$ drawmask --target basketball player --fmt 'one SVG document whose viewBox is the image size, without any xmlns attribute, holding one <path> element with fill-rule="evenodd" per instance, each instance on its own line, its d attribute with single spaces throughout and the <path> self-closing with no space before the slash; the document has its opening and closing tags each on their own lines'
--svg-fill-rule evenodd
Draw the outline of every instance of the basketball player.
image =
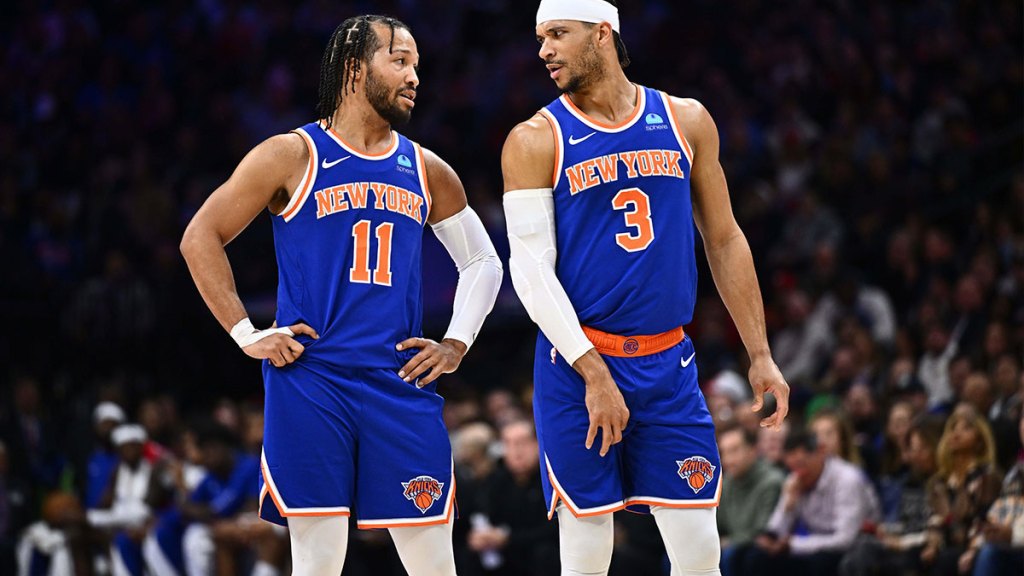
<svg viewBox="0 0 1024 576">
<path fill-rule="evenodd" d="M 774 393 L 779 408 L 760 425 L 779 427 L 788 411 L 788 386 L 771 358 L 765 332 L 762 303 L 749 246 L 734 219 L 718 154 L 718 137 L 714 123 L 703 105 L 630 83 L 622 70 L 630 62 L 619 34 L 618 8 L 605 0 L 541 0 L 535 27 L 541 58 L 562 96 L 512 131 L 503 149 L 504 203 L 511 246 L 510 270 L 515 287 L 531 317 L 540 327 L 535 360 L 535 415 L 540 444 L 543 482 L 552 515 L 558 510 L 563 574 L 607 574 L 613 543 L 612 512 L 625 508 L 653 512 L 676 574 L 719 574 L 719 544 L 715 516 L 721 488 L 721 469 L 711 417 L 698 387 L 694 346 L 681 327 L 691 321 L 696 293 L 693 222 L 701 234 L 716 284 L 739 330 L 751 361 L 749 377 L 755 396 L 753 410 L 761 410 L 764 392 Z"/>
<path fill-rule="evenodd" d="M 455 574 L 451 537 L 454 485 L 450 445 L 441 416 L 443 399 L 435 393 L 437 376 L 456 370 L 494 303 L 503 270 L 479 217 L 468 207 L 464 190 L 455 172 L 436 155 L 391 130 L 410 119 L 419 82 L 417 46 L 407 26 L 393 18 L 371 15 L 347 19 L 332 34 L 322 61 L 317 121 L 269 139 L 253 149 L 200 209 L 186 231 L 182 248 L 197 286 L 214 315 L 247 355 L 264 360 L 266 416 L 260 515 L 265 519 L 289 525 L 295 575 L 338 575 L 344 563 L 349 511 L 355 506 L 359 528 L 389 528 L 408 573 L 414 576 Z M 272 214 L 279 277 L 276 328 L 254 329 L 237 294 L 224 247 L 266 207 Z M 459 268 L 453 319 L 441 343 L 421 338 L 421 242 L 423 225 L 428 222 Z"/>
</svg>

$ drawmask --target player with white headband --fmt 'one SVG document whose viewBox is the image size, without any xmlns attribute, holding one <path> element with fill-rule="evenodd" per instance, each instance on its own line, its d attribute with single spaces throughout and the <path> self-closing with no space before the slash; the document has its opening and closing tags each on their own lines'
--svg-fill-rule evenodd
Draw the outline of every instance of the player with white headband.
<svg viewBox="0 0 1024 576">
<path fill-rule="evenodd" d="M 612 512 L 625 508 L 653 513 L 671 559 L 673 575 L 719 575 L 720 548 L 715 516 L 721 490 L 721 467 L 712 420 L 698 386 L 694 345 L 683 329 L 692 319 L 696 293 L 695 224 L 701 235 L 715 282 L 740 334 L 751 361 L 749 376 L 755 399 L 752 410 L 761 410 L 765 392 L 774 394 L 779 408 L 760 425 L 778 429 L 787 414 L 789 389 L 769 352 L 762 303 L 749 246 L 734 218 L 721 165 L 717 129 L 704 105 L 631 83 L 623 71 L 630 61 L 621 37 L 618 9 L 610 0 L 542 0 L 537 13 L 536 32 L 542 61 L 562 95 L 512 131 L 503 149 L 504 203 L 511 249 L 510 270 L 517 293 L 540 330 L 535 356 L 534 407 L 543 468 L 542 479 L 551 514 L 559 517 L 562 575 L 607 574 L 613 545 Z"/>
</svg>

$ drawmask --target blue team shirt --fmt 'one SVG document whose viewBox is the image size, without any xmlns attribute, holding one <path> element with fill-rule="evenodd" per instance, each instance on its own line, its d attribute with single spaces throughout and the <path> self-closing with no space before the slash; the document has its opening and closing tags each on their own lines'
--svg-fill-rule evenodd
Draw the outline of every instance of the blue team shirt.
<svg viewBox="0 0 1024 576">
<path fill-rule="evenodd" d="M 347 367 L 396 368 L 404 364 L 410 354 L 395 352 L 396 343 L 421 334 L 422 301 L 421 274 L 421 242 L 431 203 L 424 170 L 423 155 L 419 145 L 392 131 L 393 145 L 383 154 L 372 156 L 359 151 L 344 142 L 336 132 L 320 123 L 310 123 L 294 131 L 304 139 L 311 154 L 306 174 L 283 212 L 272 220 L 279 275 L 276 324 L 285 327 L 303 321 L 318 332 L 320 339 L 298 338 L 307 348 L 300 361 Z"/>
<path fill-rule="evenodd" d="M 208 505 L 217 518 L 230 518 L 239 512 L 248 500 L 256 501 L 259 496 L 259 459 L 239 452 L 235 454 L 236 464 L 228 478 L 221 479 L 210 473 L 203 478 L 190 496 L 190 502 Z"/>
<path fill-rule="evenodd" d="M 564 95 L 540 111 L 552 126 L 558 143 L 554 179 L 554 200 L 557 236 L 557 274 L 583 325 L 622 335 L 644 335 L 660 333 L 691 322 L 696 293 L 696 270 L 690 184 L 692 152 L 672 114 L 667 95 L 649 88 L 638 87 L 638 104 L 632 116 L 619 126 L 606 126 L 587 117 Z"/>
</svg>

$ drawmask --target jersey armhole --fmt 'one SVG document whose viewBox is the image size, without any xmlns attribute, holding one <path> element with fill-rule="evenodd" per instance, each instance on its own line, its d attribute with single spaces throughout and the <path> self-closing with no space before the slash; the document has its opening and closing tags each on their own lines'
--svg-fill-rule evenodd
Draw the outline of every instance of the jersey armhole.
<svg viewBox="0 0 1024 576">
<path fill-rule="evenodd" d="M 675 115 L 674 109 L 672 105 L 671 100 L 667 93 L 661 92 L 662 99 L 665 107 L 667 116 L 674 133 L 683 153 L 687 158 L 691 172 L 693 168 L 693 151 L 688 141 L 682 131 L 679 123 Z"/>
<path fill-rule="evenodd" d="M 306 145 L 309 152 L 309 161 L 303 177 L 296 188 L 293 192 L 287 205 L 280 215 L 286 222 L 290 222 L 301 209 L 309 195 L 313 183 L 316 179 L 316 175 L 318 170 L 318 158 L 316 147 L 308 133 L 303 128 L 297 128 L 291 132 L 300 136 Z"/>
<path fill-rule="evenodd" d="M 552 114 L 546 109 L 541 109 L 539 113 L 548 123 L 551 128 L 554 141 L 555 153 L 552 181 L 552 189 L 557 188 L 562 170 L 563 155 L 562 150 L 562 135 L 559 124 Z"/>
<path fill-rule="evenodd" d="M 424 217 L 424 226 L 428 221 L 432 205 L 432 198 L 429 189 L 428 181 L 425 164 L 425 155 L 419 143 L 413 142 L 414 149 L 417 159 L 418 171 L 418 175 L 425 202 L 426 209 L 426 213 Z"/>
</svg>

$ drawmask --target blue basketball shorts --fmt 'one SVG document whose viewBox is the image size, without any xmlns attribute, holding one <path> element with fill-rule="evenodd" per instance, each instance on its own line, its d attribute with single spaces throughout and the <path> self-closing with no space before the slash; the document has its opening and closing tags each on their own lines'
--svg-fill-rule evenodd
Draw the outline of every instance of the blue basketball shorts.
<svg viewBox="0 0 1024 576">
<path fill-rule="evenodd" d="M 630 412 L 630 417 L 621 442 L 613 446 L 605 457 L 600 457 L 601 431 L 590 451 L 584 447 L 589 425 L 584 382 L 541 332 L 537 343 L 534 377 L 534 409 L 540 449 L 542 483 L 549 506 L 549 518 L 554 515 L 559 499 L 575 516 L 582 517 L 613 512 L 624 508 L 637 512 L 648 512 L 650 506 L 681 508 L 704 508 L 718 506 L 721 490 L 721 466 L 712 419 L 698 384 L 694 348 L 689 336 L 666 350 L 645 356 L 629 357 L 603 356 Z"/>
<path fill-rule="evenodd" d="M 398 378 L 397 370 L 361 368 L 344 369 L 304 359 L 280 369 L 264 361 L 265 401 L 265 433 L 261 466 L 260 517 L 283 526 L 292 516 L 349 516 L 354 508 L 360 529 L 371 529 L 442 524 L 450 521 L 454 508 L 455 481 L 449 438 L 442 419 L 443 398 L 436 394 L 436 381 L 421 389 Z"/>
</svg>

